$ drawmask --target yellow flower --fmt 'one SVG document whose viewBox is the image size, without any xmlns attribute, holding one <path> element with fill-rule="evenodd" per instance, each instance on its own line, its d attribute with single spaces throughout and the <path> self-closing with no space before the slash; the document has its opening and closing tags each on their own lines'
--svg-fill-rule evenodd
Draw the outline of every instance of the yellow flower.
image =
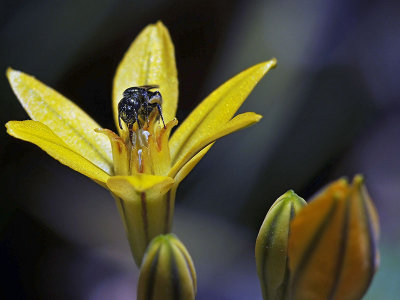
<svg viewBox="0 0 400 300">
<path fill-rule="evenodd" d="M 6 124 L 8 133 L 15 137 L 35 144 L 62 163 L 90 178 L 104 187 L 110 190 L 115 199 L 123 220 L 135 261 L 139 266 L 148 243 L 156 236 L 170 232 L 171 227 L 176 189 L 181 182 L 206 153 L 217 139 L 259 121 L 262 116 L 251 112 L 233 116 L 257 83 L 276 63 L 275 59 L 255 65 L 232 78 L 222 85 L 201 102 L 169 139 L 171 129 L 178 123 L 175 118 L 178 96 L 178 83 L 174 49 L 168 31 L 161 22 L 148 26 L 139 34 L 126 53 L 117 70 L 114 80 L 112 102 L 115 120 L 119 135 L 107 129 L 100 129 L 99 125 L 71 101 L 36 79 L 19 71 L 8 69 L 7 76 L 14 92 L 32 120 L 22 121 L 11 121 Z M 159 90 L 163 98 L 162 109 L 166 127 L 161 126 L 153 115 L 143 128 L 133 127 L 131 139 L 125 125 L 122 131 L 118 125 L 118 104 L 124 90 L 130 87 L 144 85 L 159 85 Z"/>
</svg>

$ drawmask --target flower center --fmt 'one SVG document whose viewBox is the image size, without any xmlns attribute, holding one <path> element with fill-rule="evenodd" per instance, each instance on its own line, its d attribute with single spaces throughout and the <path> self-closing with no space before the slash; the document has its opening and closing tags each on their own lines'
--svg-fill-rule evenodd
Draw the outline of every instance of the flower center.
<svg viewBox="0 0 400 300">
<path fill-rule="evenodd" d="M 167 175 L 171 167 L 171 161 L 168 141 L 170 133 L 173 127 L 177 125 L 178 121 L 174 119 L 167 123 L 165 128 L 156 118 L 156 114 L 152 114 L 147 122 L 141 129 L 135 123 L 129 131 L 127 127 L 120 132 L 120 136 L 107 129 L 96 129 L 96 131 L 107 135 L 110 141 L 113 155 L 114 175 L 133 175 L 139 173 L 144 173 L 163 176 Z"/>
<path fill-rule="evenodd" d="M 141 128 L 141 129 L 136 128 L 136 130 L 131 130 L 129 133 L 129 139 L 125 142 L 127 148 L 130 153 L 129 158 L 129 175 L 133 174 L 137 172 L 142 173 L 148 173 L 147 172 L 148 159 L 151 155 L 149 147 L 149 138 L 151 134 L 150 131 Z"/>
</svg>

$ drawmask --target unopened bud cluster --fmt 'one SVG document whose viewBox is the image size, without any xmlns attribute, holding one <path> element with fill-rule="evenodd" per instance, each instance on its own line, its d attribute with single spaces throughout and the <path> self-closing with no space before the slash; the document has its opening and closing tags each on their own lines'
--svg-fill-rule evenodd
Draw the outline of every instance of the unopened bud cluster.
<svg viewBox="0 0 400 300">
<path fill-rule="evenodd" d="M 256 257 L 258 273 L 264 300 L 360 300 L 366 292 L 379 263 L 379 252 L 377 248 L 379 229 L 377 213 L 364 185 L 363 178 L 358 174 L 350 185 L 346 179 L 340 179 L 327 186 L 305 205 L 305 201 L 291 191 L 287 192 L 276 201 L 267 214 L 257 239 L 256 248 Z"/>
</svg>

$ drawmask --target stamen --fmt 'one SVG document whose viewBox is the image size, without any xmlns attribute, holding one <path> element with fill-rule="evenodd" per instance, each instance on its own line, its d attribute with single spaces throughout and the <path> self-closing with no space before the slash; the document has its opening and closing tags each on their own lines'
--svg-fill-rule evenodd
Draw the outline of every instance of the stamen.
<svg viewBox="0 0 400 300">
<path fill-rule="evenodd" d="M 148 147 L 148 138 L 150 134 L 148 131 L 141 129 L 140 128 L 137 132 L 137 136 L 139 144 L 138 146 L 141 148 L 144 147 Z"/>
<path fill-rule="evenodd" d="M 137 146 L 136 145 L 136 143 L 137 137 L 136 132 L 135 132 L 132 130 L 130 130 L 129 133 L 130 141 L 133 147 Z"/>
<path fill-rule="evenodd" d="M 138 168 L 141 173 L 143 169 L 142 166 L 142 149 L 139 149 L 137 153 L 138 153 Z"/>
<path fill-rule="evenodd" d="M 145 130 L 144 129 L 143 134 L 146 138 L 146 141 L 148 141 L 148 136 L 149 138 L 150 132 Z"/>
</svg>

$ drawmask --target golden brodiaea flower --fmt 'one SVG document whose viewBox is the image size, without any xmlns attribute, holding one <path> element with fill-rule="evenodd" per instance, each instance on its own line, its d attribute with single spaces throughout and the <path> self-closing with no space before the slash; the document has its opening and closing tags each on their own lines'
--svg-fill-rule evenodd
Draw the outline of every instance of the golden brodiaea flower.
<svg viewBox="0 0 400 300">
<path fill-rule="evenodd" d="M 275 59 L 258 64 L 240 73 L 222 85 L 201 102 L 198 106 L 177 129 L 170 139 L 171 129 L 178 123 L 175 118 L 178 96 L 178 83 L 174 49 L 169 33 L 162 23 L 159 22 L 146 27 L 134 41 L 126 53 L 117 70 L 114 80 L 112 100 L 115 121 L 117 125 L 118 134 L 107 129 L 103 129 L 74 103 L 33 77 L 19 71 L 8 69 L 7 76 L 14 92 L 32 120 L 22 121 L 11 121 L 6 124 L 8 133 L 17 138 L 36 144 L 54 158 L 73 169 L 89 177 L 104 187 L 110 190 L 115 199 L 123 220 L 135 261 L 139 266 L 148 243 L 156 236 L 170 232 L 171 228 L 176 188 L 206 153 L 217 139 L 259 121 L 262 116 L 251 112 L 233 116 L 257 83 L 276 63 Z M 166 126 L 161 126 L 154 113 L 141 129 L 134 125 L 131 139 L 126 126 L 121 130 L 118 125 L 118 104 L 126 88 L 144 85 L 157 85 L 163 99 L 162 110 Z"/>
</svg>

